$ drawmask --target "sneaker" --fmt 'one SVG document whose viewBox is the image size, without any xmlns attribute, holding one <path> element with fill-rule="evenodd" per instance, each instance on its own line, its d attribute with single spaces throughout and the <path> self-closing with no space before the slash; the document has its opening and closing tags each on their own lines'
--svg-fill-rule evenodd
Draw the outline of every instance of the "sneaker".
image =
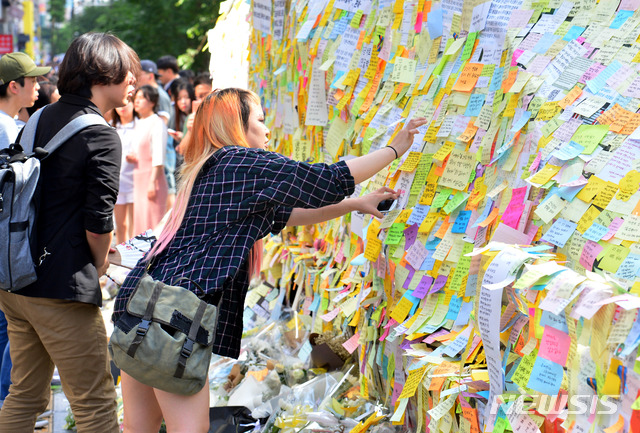
<svg viewBox="0 0 640 433">
<path fill-rule="evenodd" d="M 49 422 L 48 420 L 37 420 L 35 424 L 35 429 L 41 429 L 48 426 Z"/>
</svg>

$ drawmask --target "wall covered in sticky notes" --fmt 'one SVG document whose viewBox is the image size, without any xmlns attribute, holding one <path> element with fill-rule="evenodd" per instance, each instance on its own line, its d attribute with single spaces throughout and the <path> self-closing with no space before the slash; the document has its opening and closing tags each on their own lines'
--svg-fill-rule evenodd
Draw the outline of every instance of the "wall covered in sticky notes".
<svg viewBox="0 0 640 433">
<path fill-rule="evenodd" d="M 640 381 L 638 365 L 640 270 L 640 1 L 424 0 L 279 0 L 271 2 L 271 20 L 265 18 L 263 0 L 252 21 L 250 82 L 263 101 L 274 150 L 303 161 L 331 163 L 344 158 L 368 154 L 388 144 L 407 119 L 420 116 L 428 118 L 406 155 L 356 189 L 357 196 L 387 185 L 403 193 L 397 204 L 382 220 L 355 213 L 321 225 L 286 232 L 281 240 L 269 240 L 264 268 L 271 283 L 297 288 L 295 306 L 313 317 L 314 331 L 347 330 L 361 369 L 361 385 L 371 398 L 386 402 L 395 419 L 413 431 L 604 431 L 640 431 L 637 397 Z M 603 398 L 616 404 L 616 415 L 607 413 Z"/>
</svg>

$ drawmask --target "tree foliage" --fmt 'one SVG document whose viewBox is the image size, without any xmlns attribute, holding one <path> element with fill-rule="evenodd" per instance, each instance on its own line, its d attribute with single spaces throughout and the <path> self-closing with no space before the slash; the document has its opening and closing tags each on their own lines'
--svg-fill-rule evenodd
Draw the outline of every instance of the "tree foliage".
<svg viewBox="0 0 640 433">
<path fill-rule="evenodd" d="M 75 15 L 62 29 L 54 31 L 53 45 L 55 54 L 65 51 L 73 37 L 89 31 L 112 32 L 132 47 L 142 59 L 156 60 L 163 55 L 170 54 L 178 57 L 182 67 L 197 70 L 208 70 L 209 53 L 203 53 L 202 49 L 206 43 L 206 32 L 213 27 L 218 16 L 220 0 L 112 0 L 109 5 L 85 7 L 82 14 Z M 52 0 L 51 5 L 53 19 L 53 7 L 57 0 Z"/>
</svg>

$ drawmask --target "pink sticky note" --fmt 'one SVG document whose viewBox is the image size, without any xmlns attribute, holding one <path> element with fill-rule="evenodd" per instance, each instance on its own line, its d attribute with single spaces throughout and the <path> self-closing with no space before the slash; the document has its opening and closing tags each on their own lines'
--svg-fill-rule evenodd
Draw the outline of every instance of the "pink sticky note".
<svg viewBox="0 0 640 433">
<path fill-rule="evenodd" d="M 416 18 L 416 22 L 414 28 L 414 29 L 416 33 L 417 34 L 421 33 L 422 28 L 423 14 L 422 12 L 418 12 Z"/>
<path fill-rule="evenodd" d="M 579 262 L 584 268 L 588 270 L 592 270 L 594 261 L 598 255 L 604 248 L 599 244 L 588 239 L 583 248 Z"/>
<path fill-rule="evenodd" d="M 568 334 L 553 327 L 549 326 L 545 326 L 538 354 L 539 356 L 562 366 L 565 366 L 571 343 L 571 339 Z"/>
<path fill-rule="evenodd" d="M 528 170 L 532 173 L 535 172 L 538 168 L 541 161 L 541 154 L 539 151 Z"/>
<path fill-rule="evenodd" d="M 621 217 L 615 217 L 609 226 L 609 229 L 607 233 L 601 239 L 606 241 L 611 239 L 615 234 L 619 228 L 620 228 L 624 221 Z"/>
<path fill-rule="evenodd" d="M 520 56 L 524 53 L 524 50 L 520 49 L 516 49 L 513 54 L 511 65 L 512 66 L 517 66 L 517 61 Z"/>
<path fill-rule="evenodd" d="M 335 309 L 321 316 L 321 319 L 326 322 L 328 322 L 332 320 L 337 316 L 340 311 L 340 309 L 339 308 L 335 308 Z"/>
<path fill-rule="evenodd" d="M 359 331 L 341 345 L 351 354 L 357 349 L 359 345 L 358 341 L 360 336 L 360 335 Z"/>
</svg>

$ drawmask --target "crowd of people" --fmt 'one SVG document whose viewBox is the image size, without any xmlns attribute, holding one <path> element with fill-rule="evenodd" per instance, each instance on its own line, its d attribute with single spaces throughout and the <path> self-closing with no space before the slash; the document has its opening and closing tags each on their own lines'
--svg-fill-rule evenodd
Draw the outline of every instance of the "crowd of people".
<svg viewBox="0 0 640 433">
<path fill-rule="evenodd" d="M 388 146 L 364 156 L 332 164 L 301 163 L 266 150 L 270 137 L 260 99 L 251 91 L 234 88 L 211 91 L 211 76 L 180 71 L 174 57 L 140 61 L 135 51 L 112 34 L 88 33 L 73 40 L 58 71 L 57 92 L 43 83 L 55 83 L 49 67 L 37 67 L 27 55 L 18 52 L 0 57 L 0 148 L 18 141 L 18 111 L 41 102 L 37 92 L 49 92 L 48 104 L 38 122 L 34 147 L 42 147 L 71 121 L 87 113 L 106 117 L 112 126 L 93 124 L 77 133 L 41 162 L 36 237 L 37 281 L 12 293 L 0 290 L 0 309 L 4 312 L 11 357 L 11 385 L 0 412 L 0 432 L 31 433 L 38 415 L 48 406 L 52 373 L 56 365 L 79 432 L 118 432 L 114 388 L 104 324 L 100 310 L 102 300 L 99 279 L 107 270 L 114 229 L 119 242 L 155 226 L 168 210 L 172 210 L 157 242 L 126 278 L 116 298 L 113 318 L 116 328 L 130 330 L 146 321 L 125 324 L 127 304 L 144 275 L 168 284 L 177 280 L 207 303 L 219 306 L 212 351 L 228 357 L 239 357 L 244 301 L 251 277 L 260 268 L 261 238 L 289 226 L 314 224 L 357 211 L 382 217 L 377 205 L 399 195 L 387 187 L 360 197 L 352 197 L 356 184 L 365 181 L 408 150 L 418 129 L 427 119 L 411 119 Z M 164 418 L 168 432 L 208 432 L 208 386 L 189 396 L 161 390 L 160 382 L 143 383 L 123 370 L 124 432 L 157 432 Z M 178 166 L 180 183 L 176 186 L 175 173 Z"/>
</svg>

